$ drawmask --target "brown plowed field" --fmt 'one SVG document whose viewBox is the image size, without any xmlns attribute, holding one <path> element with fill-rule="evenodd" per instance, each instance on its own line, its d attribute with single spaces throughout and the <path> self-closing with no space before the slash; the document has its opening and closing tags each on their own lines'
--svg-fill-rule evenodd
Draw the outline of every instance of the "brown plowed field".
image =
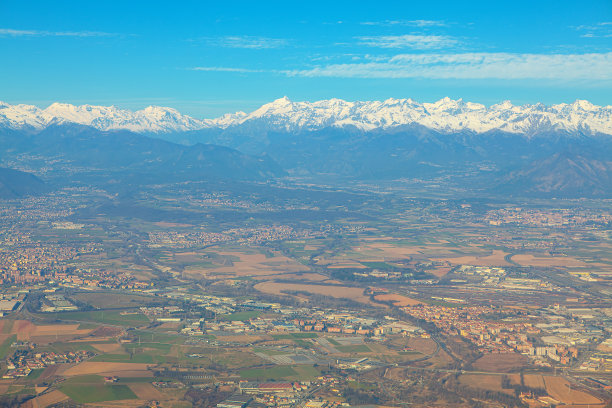
<svg viewBox="0 0 612 408">
<path fill-rule="evenodd" d="M 106 353 L 113 353 L 122 350 L 122 348 L 120 344 L 116 343 L 103 343 L 101 344 L 92 344 L 92 346 L 98 350 L 103 352 Z"/>
<path fill-rule="evenodd" d="M 422 304 L 422 302 L 405 296 L 394 294 L 383 294 L 377 295 L 373 299 L 384 302 L 392 302 L 396 306 L 400 307 L 407 306 L 412 306 Z"/>
<path fill-rule="evenodd" d="M 144 376 L 148 376 L 145 374 L 151 372 L 147 370 L 148 364 L 132 363 L 93 362 L 87 361 L 70 368 L 65 371 L 63 375 L 68 377 L 81 375 L 96 374 L 103 375 L 108 373 L 119 376 L 123 375 L 127 372 L 141 372 Z"/>
<path fill-rule="evenodd" d="M 448 258 L 444 258 L 432 259 L 438 261 L 446 261 L 456 265 L 467 264 L 467 265 L 486 266 L 510 266 L 510 264 L 504 260 L 505 256 L 509 254 L 500 250 L 494 250 L 491 254 L 485 255 L 471 256 L 467 256 Z"/>
<path fill-rule="evenodd" d="M 511 372 L 527 364 L 528 358 L 518 353 L 494 354 L 494 353 L 485 355 L 476 361 L 473 365 L 475 369 L 490 372 Z"/>
<path fill-rule="evenodd" d="M 363 294 L 363 289 L 351 287 L 330 285 L 320 285 L 306 284 L 288 283 L 266 282 L 255 284 L 254 288 L 262 292 L 278 295 L 283 294 L 283 291 L 288 291 L 305 292 L 338 298 L 345 298 L 354 300 L 363 303 L 374 304 L 368 297 Z"/>
<path fill-rule="evenodd" d="M 134 392 L 139 399 L 146 400 L 155 400 L 159 401 L 168 399 L 167 395 L 161 392 L 151 384 L 147 383 L 137 383 L 129 385 L 130 389 Z"/>
<path fill-rule="evenodd" d="M 572 388 L 567 380 L 561 377 L 544 376 L 544 380 L 547 393 L 553 398 L 565 404 L 585 405 L 590 404 L 592 407 L 600 404 L 603 405 L 603 401 L 587 393 Z"/>
<path fill-rule="evenodd" d="M 36 397 L 30 401 L 33 408 L 43 408 L 65 401 L 69 399 L 65 394 L 58 390 L 54 390 L 47 393 Z"/>
<path fill-rule="evenodd" d="M 525 375 L 524 376 L 524 380 L 525 386 L 533 388 L 538 388 L 545 389 L 545 385 L 543 377 L 540 375 L 533 375 L 527 374 Z"/>
</svg>

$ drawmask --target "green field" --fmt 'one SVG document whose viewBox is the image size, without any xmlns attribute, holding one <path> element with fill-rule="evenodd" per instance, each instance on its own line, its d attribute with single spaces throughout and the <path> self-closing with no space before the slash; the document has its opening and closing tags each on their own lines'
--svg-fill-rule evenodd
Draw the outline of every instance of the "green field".
<svg viewBox="0 0 612 408">
<path fill-rule="evenodd" d="M 341 352 L 346 353 L 367 353 L 371 352 L 371 349 L 365 345 L 348 345 L 346 346 L 335 346 L 336 349 Z"/>
<path fill-rule="evenodd" d="M 233 321 L 246 321 L 252 318 L 256 318 L 257 317 L 262 313 L 258 311 L 245 311 L 243 312 L 238 312 L 230 314 L 222 315 L 217 316 L 220 320 Z"/>
<path fill-rule="evenodd" d="M 253 369 L 240 370 L 240 376 L 244 378 L 253 379 L 265 380 L 280 379 L 288 377 L 292 377 L 297 376 L 298 373 L 290 366 L 276 366 L 271 368 Z"/>
<path fill-rule="evenodd" d="M 72 320 L 81 321 L 96 322 L 113 325 L 128 326 L 134 326 L 136 327 L 145 325 L 149 323 L 149 319 L 145 316 L 141 314 L 129 314 L 123 315 L 119 312 L 99 311 L 88 311 L 86 312 L 65 312 L 57 313 L 57 318 L 61 320 Z"/>
<path fill-rule="evenodd" d="M 143 348 L 154 349 L 162 351 L 166 353 L 169 353 L 172 346 L 172 344 L 160 343 L 143 342 L 141 343 L 133 343 L 125 344 L 125 348 L 129 350 L 130 349 L 139 349 Z"/>
<path fill-rule="evenodd" d="M 257 353 L 260 353 L 272 356 L 275 355 L 281 355 L 290 354 L 291 350 L 279 350 L 269 349 L 258 347 L 259 348 L 254 348 L 253 351 Z"/>
<path fill-rule="evenodd" d="M 129 399 L 136 399 L 137 397 L 128 386 L 124 385 L 108 384 L 104 383 L 103 377 L 96 375 L 84 375 L 75 377 L 68 379 L 60 385 L 59 390 L 67 395 L 77 403 L 87 403 L 118 400 Z"/>
<path fill-rule="evenodd" d="M 390 271 L 398 269 L 398 268 L 391 265 L 385 262 L 369 262 L 362 261 L 358 262 L 365 266 L 373 269 L 377 269 L 383 271 Z"/>
<path fill-rule="evenodd" d="M 153 343 L 176 344 L 182 344 L 186 338 L 174 333 L 152 332 L 140 330 L 134 330 L 132 333 L 133 335 L 138 337 L 143 343 Z M 199 336 L 205 338 L 214 338 L 214 336 Z"/>
<path fill-rule="evenodd" d="M 38 368 L 40 369 L 35 369 L 31 371 L 27 378 L 29 380 L 35 380 L 39 378 L 42 373 L 45 369 L 43 368 Z"/>
<path fill-rule="evenodd" d="M 311 380 L 320 375 L 320 372 L 312 366 L 280 366 L 270 367 L 272 368 L 252 369 L 241 370 L 240 373 L 241 377 L 248 379 L 267 380 L 289 379 L 292 380 Z"/>
<path fill-rule="evenodd" d="M 119 385 L 97 384 L 93 385 L 77 384 L 65 384 L 60 387 L 60 391 L 64 393 L 77 403 L 88 403 L 130 399 L 137 399 L 137 397 L 127 385 Z"/>
<path fill-rule="evenodd" d="M 12 343 L 16 341 L 17 337 L 17 335 L 12 335 L 4 341 L 0 347 L 0 359 L 2 359 L 6 358 L 9 353 L 10 352 Z"/>
<path fill-rule="evenodd" d="M 301 332 L 299 333 L 282 334 L 276 335 L 272 335 L 273 338 L 277 340 L 282 339 L 304 339 L 315 338 L 319 336 L 315 333 Z"/>
<path fill-rule="evenodd" d="M 4 324 L 2 328 L 2 333 L 7 334 L 8 334 L 11 332 L 14 322 L 14 320 L 4 320 Z"/>
<path fill-rule="evenodd" d="M 312 348 L 313 345 L 314 344 L 306 340 L 296 339 L 295 339 L 293 340 L 295 344 L 303 348 L 308 349 Z"/>
<path fill-rule="evenodd" d="M 90 361 L 97 362 L 109 362 L 132 363 L 155 364 L 161 364 L 166 362 L 165 356 L 160 355 L 141 353 L 143 354 L 107 354 L 99 355 L 91 359 Z"/>
<path fill-rule="evenodd" d="M 301 366 L 297 366 L 293 367 L 295 372 L 296 371 L 298 375 L 296 379 L 299 380 L 312 380 L 321 375 L 321 373 L 315 367 L 306 365 L 299 365 Z"/>
<path fill-rule="evenodd" d="M 51 351 L 61 353 L 73 351 L 71 352 L 75 352 L 80 350 L 91 351 L 89 352 L 99 353 L 98 350 L 91 346 L 91 343 L 84 342 L 74 343 L 58 342 L 47 346 L 44 348 Z M 96 342 L 96 344 L 103 343 L 105 342 Z M 111 343 L 109 340 L 105 343 Z"/>
<path fill-rule="evenodd" d="M 359 382 L 357 381 L 348 381 L 347 384 L 348 387 L 354 389 L 369 391 L 374 390 L 376 387 L 372 384 Z"/>
</svg>

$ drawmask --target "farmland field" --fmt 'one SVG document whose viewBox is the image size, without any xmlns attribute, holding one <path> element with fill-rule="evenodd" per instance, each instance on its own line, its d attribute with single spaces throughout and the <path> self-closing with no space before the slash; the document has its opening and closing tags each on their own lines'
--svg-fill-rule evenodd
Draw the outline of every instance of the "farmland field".
<svg viewBox="0 0 612 408">
<path fill-rule="evenodd" d="M 567 380 L 561 377 L 544 376 L 544 381 L 546 386 L 546 390 L 550 396 L 565 404 L 586 405 L 596 405 L 603 404 L 601 400 L 582 391 L 572 388 Z"/>
<path fill-rule="evenodd" d="M 60 387 L 61 392 L 65 394 L 73 400 L 79 403 L 87 403 L 109 401 L 131 399 L 137 399 L 136 395 L 127 385 L 116 385 L 98 384 L 94 385 L 84 384 L 65 384 Z"/>
<path fill-rule="evenodd" d="M 317 370 L 311 366 L 274 366 L 276 367 L 257 369 L 251 369 L 241 370 L 240 373 L 241 377 L 248 379 L 259 380 L 263 381 L 268 380 L 281 380 L 285 379 L 302 380 L 309 380 L 320 374 Z"/>
<path fill-rule="evenodd" d="M 473 365 L 475 369 L 491 372 L 510 372 L 525 365 L 527 361 L 526 357 L 522 355 L 513 353 L 509 353 L 505 354 L 487 354 L 476 361 Z"/>
<path fill-rule="evenodd" d="M 363 289 L 351 287 L 330 285 L 322 285 L 285 283 L 267 282 L 255 284 L 255 289 L 265 293 L 269 293 L 278 295 L 282 294 L 286 291 L 300 292 L 300 291 L 323 295 L 338 298 L 345 298 L 357 301 L 363 303 L 372 304 L 371 300 L 363 294 Z"/>
</svg>

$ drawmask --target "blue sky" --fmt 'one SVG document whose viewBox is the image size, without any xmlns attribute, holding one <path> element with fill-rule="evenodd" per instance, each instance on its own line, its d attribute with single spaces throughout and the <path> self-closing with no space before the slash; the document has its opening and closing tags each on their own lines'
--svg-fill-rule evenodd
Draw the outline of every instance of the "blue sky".
<svg viewBox="0 0 612 408">
<path fill-rule="evenodd" d="M 612 104 L 612 1 L 436 1 L 422 2 L 402 1 L 216 2 L 200 1 L 43 1 L 1 0 L 0 5 L 0 100 L 10 103 L 30 103 L 44 107 L 55 101 L 109 105 L 138 109 L 152 104 L 173 107 L 197 117 L 212 117 L 239 110 L 250 111 L 264 103 L 286 95 L 293 100 L 317 100 L 335 97 L 350 100 L 409 98 L 422 102 L 434 101 L 446 96 L 489 104 L 509 100 L 517 104 L 540 102 L 550 104 L 585 99 L 600 105 Z"/>
</svg>

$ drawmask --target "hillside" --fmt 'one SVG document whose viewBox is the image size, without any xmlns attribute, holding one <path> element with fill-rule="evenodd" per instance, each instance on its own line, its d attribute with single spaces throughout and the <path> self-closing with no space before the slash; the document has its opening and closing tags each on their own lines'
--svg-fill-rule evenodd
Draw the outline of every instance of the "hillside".
<svg viewBox="0 0 612 408">
<path fill-rule="evenodd" d="M 571 197 L 610 197 L 612 193 L 612 160 L 603 158 L 599 159 L 587 154 L 564 151 L 553 155 L 545 160 L 537 161 L 532 163 L 521 170 L 510 173 L 499 187 L 500 191 L 510 191 L 518 193 L 542 196 Z"/>
<path fill-rule="evenodd" d="M 192 146 L 186 146 L 148 137 L 127 131 L 101 131 L 91 127 L 72 124 L 56 124 L 34 134 L 9 132 L 0 137 L 4 144 L 3 160 L 19 161 L 33 169 L 46 168 L 51 172 L 102 172 L 143 173 L 153 176 L 173 177 L 177 179 L 214 179 L 263 180 L 284 174 L 279 166 L 270 158 L 247 155 L 227 147 L 199 144 Z"/>
<path fill-rule="evenodd" d="M 8 199 L 17 198 L 30 195 L 36 195 L 46 191 L 46 186 L 44 182 L 35 176 L 29 173 L 7 168 L 0 167 L 0 199 Z"/>
</svg>

